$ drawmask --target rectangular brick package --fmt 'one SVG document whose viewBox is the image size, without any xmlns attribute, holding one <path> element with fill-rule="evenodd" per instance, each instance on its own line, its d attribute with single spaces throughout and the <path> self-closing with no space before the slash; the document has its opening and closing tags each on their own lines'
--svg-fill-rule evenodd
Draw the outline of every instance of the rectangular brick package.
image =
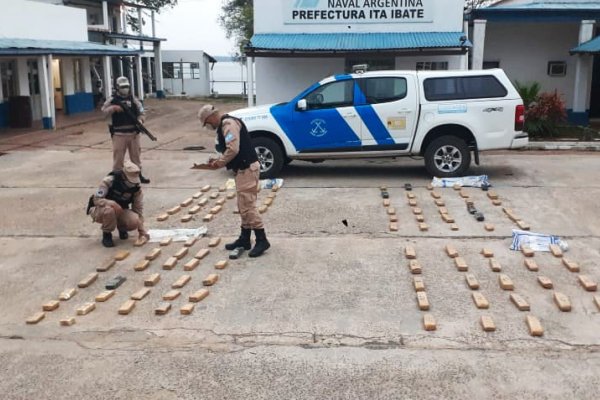
<svg viewBox="0 0 600 400">
<path fill-rule="evenodd" d="M 162 251 L 161 248 L 156 248 L 151 251 L 151 252 L 147 254 L 145 258 L 150 261 L 154 260 L 159 257 Z"/>
<path fill-rule="evenodd" d="M 116 292 L 115 290 L 106 290 L 104 291 L 95 297 L 95 301 L 98 302 L 105 302 L 112 298 Z"/>
<path fill-rule="evenodd" d="M 424 223 L 419 223 L 419 230 L 422 231 L 428 231 L 429 227 L 428 224 Z"/>
<path fill-rule="evenodd" d="M 173 238 L 171 236 L 160 241 L 160 246 L 168 246 L 173 242 Z"/>
<path fill-rule="evenodd" d="M 453 260 L 455 260 L 455 264 L 457 269 L 461 272 L 465 272 L 468 271 L 468 266 L 465 260 L 461 257 L 457 257 Z"/>
<path fill-rule="evenodd" d="M 160 280 L 160 274 L 158 273 L 154 273 L 146 278 L 144 281 L 144 285 L 147 287 L 152 287 L 156 285 Z"/>
<path fill-rule="evenodd" d="M 190 275 L 182 275 L 177 281 L 172 284 L 172 288 L 175 289 L 180 289 L 186 286 L 187 284 L 192 278 Z"/>
<path fill-rule="evenodd" d="M 530 311 L 530 306 L 528 302 L 521 296 L 520 295 L 515 293 L 511 293 L 510 298 L 510 299 L 520 312 L 521 311 Z"/>
<path fill-rule="evenodd" d="M 215 269 L 222 270 L 226 268 L 228 264 L 228 262 L 227 260 L 223 260 L 218 262 L 214 265 L 214 267 Z"/>
<path fill-rule="evenodd" d="M 168 215 L 173 215 L 181 211 L 181 206 L 176 206 L 172 208 L 166 211 Z"/>
<path fill-rule="evenodd" d="M 415 276 L 414 278 L 413 276 L 413 282 L 414 288 L 416 292 L 421 292 L 426 290 L 425 285 L 423 278 L 419 276 Z"/>
<path fill-rule="evenodd" d="M 43 312 L 39 312 L 26 319 L 26 324 L 33 325 L 38 323 L 45 318 L 45 313 Z"/>
<path fill-rule="evenodd" d="M 481 254 L 486 258 L 493 258 L 494 256 L 494 252 L 492 250 L 485 248 L 481 251 Z"/>
<path fill-rule="evenodd" d="M 187 247 L 183 247 L 174 254 L 174 257 L 180 260 L 187 255 L 189 250 Z"/>
<path fill-rule="evenodd" d="M 430 305 L 426 292 L 422 291 L 424 292 L 417 292 L 417 300 L 419 308 L 422 311 L 426 311 L 430 309 Z"/>
<path fill-rule="evenodd" d="M 535 337 L 539 337 L 543 336 L 544 332 L 544 330 L 540 322 L 536 317 L 530 315 L 526 317 L 526 322 L 528 326 L 530 333 L 530 335 Z"/>
<path fill-rule="evenodd" d="M 165 221 L 169 219 L 169 214 L 165 213 L 164 214 L 160 214 L 157 218 L 157 221 L 161 222 Z"/>
<path fill-rule="evenodd" d="M 570 312 L 572 308 L 571 303 L 569 299 L 565 294 L 558 292 L 554 292 L 554 293 L 553 297 L 556 304 L 561 311 L 566 312 Z"/>
<path fill-rule="evenodd" d="M 199 259 L 194 258 L 185 263 L 184 266 L 184 271 L 192 271 L 199 265 L 200 261 Z"/>
<path fill-rule="evenodd" d="M 170 291 L 164 294 L 162 298 L 166 301 L 170 301 L 174 300 L 180 296 L 181 292 L 178 290 L 170 290 Z"/>
<path fill-rule="evenodd" d="M 88 302 L 79 307 L 76 311 L 77 315 L 83 316 L 88 314 L 94 310 L 95 310 L 96 307 L 95 302 Z"/>
<path fill-rule="evenodd" d="M 412 274 L 417 275 L 422 273 L 422 268 L 418 260 L 410 260 L 409 263 L 409 268 Z"/>
<path fill-rule="evenodd" d="M 585 275 L 579 275 L 578 279 L 581 285 L 585 290 L 589 292 L 593 292 L 597 291 L 597 282 L 593 281 L 592 279 Z"/>
<path fill-rule="evenodd" d="M 139 290 L 130 296 L 131 300 L 141 301 L 142 300 L 151 292 L 151 289 L 147 287 L 146 287 Z"/>
<path fill-rule="evenodd" d="M 514 284 L 512 280 L 507 275 L 501 274 L 499 277 L 499 282 L 501 289 L 505 290 L 510 291 L 514 290 Z"/>
<path fill-rule="evenodd" d="M 215 284 L 218 280 L 219 276 L 216 274 L 209 274 L 203 281 L 203 285 L 206 286 L 211 286 Z"/>
<path fill-rule="evenodd" d="M 436 322 L 434 318 L 431 314 L 424 314 L 423 318 L 423 322 L 424 328 L 427 331 L 435 331 L 437 328 Z"/>
<path fill-rule="evenodd" d="M 121 251 L 119 251 L 115 256 L 115 260 L 118 261 L 122 261 L 126 259 L 129 255 L 130 254 L 129 251 L 123 250 Z"/>
<path fill-rule="evenodd" d="M 194 199 L 192 198 L 188 198 L 186 199 L 180 203 L 180 206 L 183 207 L 187 207 L 192 204 L 192 203 Z"/>
<path fill-rule="evenodd" d="M 54 311 L 59 308 L 60 304 L 60 301 L 54 300 L 53 300 L 46 303 L 42 306 L 42 310 L 48 312 Z"/>
<path fill-rule="evenodd" d="M 458 253 L 456 249 L 452 246 L 451 245 L 447 245 L 445 248 L 445 250 L 448 256 L 452 258 L 454 258 L 458 257 Z"/>
<path fill-rule="evenodd" d="M 200 260 L 206 257 L 210 252 L 210 250 L 205 248 L 206 249 L 202 249 L 196 253 L 195 258 Z"/>
<path fill-rule="evenodd" d="M 95 273 L 90 273 L 88 276 L 78 283 L 78 287 L 81 288 L 86 288 L 92 285 L 97 279 L 99 275 L 97 272 L 93 272 Z"/>
<path fill-rule="evenodd" d="M 482 327 L 485 332 L 494 332 L 496 329 L 496 327 L 493 320 L 490 316 L 481 316 L 480 322 Z"/>
<path fill-rule="evenodd" d="M 171 307 L 171 303 L 165 302 L 161 303 L 160 303 L 158 307 L 155 310 L 155 315 L 165 315 L 170 311 Z"/>
<path fill-rule="evenodd" d="M 501 272 L 502 268 L 499 262 L 496 260 L 492 258 L 490 258 L 489 261 L 490 267 L 493 273 L 494 272 Z"/>
<path fill-rule="evenodd" d="M 542 276 L 538 276 L 538 281 L 541 286 L 545 289 L 552 289 L 553 287 L 553 283 L 548 277 Z"/>
<path fill-rule="evenodd" d="M 570 272 L 580 272 L 580 268 L 578 264 L 568 259 L 563 257 L 562 260 L 563 263 L 567 268 Z"/>
<path fill-rule="evenodd" d="M 524 262 L 524 264 L 528 270 L 533 271 L 535 271 L 534 272 L 539 270 L 539 268 L 537 264 L 534 260 L 530 259 L 525 259 Z"/>
<path fill-rule="evenodd" d="M 482 293 L 478 292 L 472 292 L 472 297 L 475 304 L 477 308 L 482 309 L 488 309 L 489 307 L 489 303 L 488 301 Z"/>
<path fill-rule="evenodd" d="M 181 222 L 185 223 L 189 222 L 193 219 L 193 215 L 191 214 L 187 214 L 183 216 L 182 216 L 180 220 Z"/>
<path fill-rule="evenodd" d="M 221 238 L 219 237 L 213 237 L 209 242 L 209 247 L 216 247 L 220 244 L 221 240 Z"/>
<path fill-rule="evenodd" d="M 77 292 L 77 289 L 73 288 L 69 289 L 67 289 L 62 292 L 59 296 L 59 300 L 62 301 L 67 301 L 74 297 Z"/>
<path fill-rule="evenodd" d="M 195 307 L 195 304 L 193 303 L 188 303 L 180 308 L 180 313 L 183 315 L 191 315 Z"/>
<path fill-rule="evenodd" d="M 150 264 L 150 260 L 141 260 L 141 261 L 137 263 L 134 267 L 134 271 L 139 272 L 146 270 L 149 266 Z"/>
<path fill-rule="evenodd" d="M 63 326 L 68 327 L 73 325 L 76 323 L 76 319 L 73 317 L 66 317 L 68 318 L 61 319 L 59 322 L 60 326 Z"/>
<path fill-rule="evenodd" d="M 465 277 L 466 282 L 468 286 L 471 290 L 478 290 L 479 288 L 479 283 L 474 274 L 466 274 Z"/>
<path fill-rule="evenodd" d="M 120 308 L 118 310 L 118 314 L 121 315 L 127 315 L 131 313 L 131 312 L 134 308 L 136 304 L 136 300 L 127 300 L 126 302 L 122 304 Z"/>
<path fill-rule="evenodd" d="M 562 250 L 559 245 L 555 244 L 551 244 L 549 247 L 549 248 L 551 252 L 554 256 L 559 258 L 563 256 L 563 254 Z"/>
<path fill-rule="evenodd" d="M 116 260 L 113 258 L 104 263 L 104 264 L 96 269 L 97 272 L 106 272 L 116 265 Z"/>
<path fill-rule="evenodd" d="M 175 257 L 171 257 L 167 259 L 163 265 L 163 269 L 166 270 L 170 270 L 174 269 L 177 263 L 178 263 L 178 259 Z"/>
<path fill-rule="evenodd" d="M 196 303 L 201 301 L 209 295 L 209 291 L 206 289 L 202 289 L 190 295 L 189 300 L 190 302 L 194 302 Z"/>
<path fill-rule="evenodd" d="M 406 246 L 405 249 L 405 254 L 406 258 L 410 260 L 412 259 L 416 259 L 416 252 L 413 246 Z"/>
<path fill-rule="evenodd" d="M 198 239 L 199 238 L 194 236 L 194 237 L 189 238 L 184 244 L 184 246 L 190 248 L 188 247 L 193 247 L 196 242 L 197 242 Z"/>
</svg>

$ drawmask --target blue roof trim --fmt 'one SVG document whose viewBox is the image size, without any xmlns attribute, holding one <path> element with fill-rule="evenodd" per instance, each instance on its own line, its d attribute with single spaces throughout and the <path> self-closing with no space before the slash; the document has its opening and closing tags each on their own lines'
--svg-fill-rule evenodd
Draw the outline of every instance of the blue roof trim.
<svg viewBox="0 0 600 400">
<path fill-rule="evenodd" d="M 600 2 L 564 1 L 559 2 L 547 1 L 533 1 L 529 3 L 513 5 L 508 4 L 504 5 L 500 4 L 473 10 L 468 18 L 471 20 L 476 19 L 486 19 L 492 21 L 512 21 L 535 22 L 566 22 L 579 21 L 583 19 L 596 19 L 600 18 Z"/>
<path fill-rule="evenodd" d="M 392 32 L 390 33 L 331 33 L 297 34 L 270 33 L 256 34 L 251 39 L 249 48 L 256 50 L 321 52 L 322 51 L 353 51 L 386 50 L 438 48 L 455 48 L 473 47 L 468 40 L 462 44 L 460 39 L 466 35 L 462 32 L 416 32 L 404 33 Z"/>
<path fill-rule="evenodd" d="M 49 40 L 20 39 L 18 38 L 0 38 L 0 55 L 41 55 L 46 54 L 69 55 L 136 55 L 140 52 L 134 49 L 130 49 L 112 45 L 106 45 L 99 43 L 75 41 Z"/>
<path fill-rule="evenodd" d="M 577 47 L 570 50 L 570 54 L 600 54 L 600 36 L 595 38 L 582 44 Z"/>
</svg>

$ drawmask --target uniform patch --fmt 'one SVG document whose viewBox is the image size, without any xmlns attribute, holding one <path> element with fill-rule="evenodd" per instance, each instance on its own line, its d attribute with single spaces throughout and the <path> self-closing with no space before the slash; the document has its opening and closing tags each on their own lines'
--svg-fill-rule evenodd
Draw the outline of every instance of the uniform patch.
<svg viewBox="0 0 600 400">
<path fill-rule="evenodd" d="M 233 142 L 231 141 L 235 140 L 235 136 L 231 133 L 227 133 L 227 135 L 225 137 L 225 142 L 228 143 Z"/>
</svg>

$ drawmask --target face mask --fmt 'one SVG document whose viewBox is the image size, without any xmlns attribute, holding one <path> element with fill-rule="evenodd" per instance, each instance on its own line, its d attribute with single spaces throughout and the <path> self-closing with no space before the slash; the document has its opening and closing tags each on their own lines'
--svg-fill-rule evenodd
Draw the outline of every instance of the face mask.
<svg viewBox="0 0 600 400">
<path fill-rule="evenodd" d="M 128 96 L 130 92 L 130 88 L 128 87 L 123 87 L 118 89 L 118 93 L 122 96 Z"/>
</svg>

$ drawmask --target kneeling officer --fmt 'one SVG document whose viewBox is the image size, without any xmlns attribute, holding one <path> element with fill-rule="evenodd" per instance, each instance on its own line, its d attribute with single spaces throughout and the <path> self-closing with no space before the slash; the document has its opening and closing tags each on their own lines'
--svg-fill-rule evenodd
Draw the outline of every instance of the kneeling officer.
<svg viewBox="0 0 600 400">
<path fill-rule="evenodd" d="M 114 171 L 103 179 L 95 195 L 91 197 L 88 211 L 94 222 L 102 224 L 101 228 L 103 233 L 102 244 L 106 247 L 114 247 L 112 233 L 117 227 L 120 239 L 124 240 L 128 238 L 128 231 L 138 230 L 139 238 L 150 238 L 144 228 L 143 211 L 143 194 L 140 185 L 140 168 L 130 161 L 126 161 L 122 171 Z"/>
</svg>

